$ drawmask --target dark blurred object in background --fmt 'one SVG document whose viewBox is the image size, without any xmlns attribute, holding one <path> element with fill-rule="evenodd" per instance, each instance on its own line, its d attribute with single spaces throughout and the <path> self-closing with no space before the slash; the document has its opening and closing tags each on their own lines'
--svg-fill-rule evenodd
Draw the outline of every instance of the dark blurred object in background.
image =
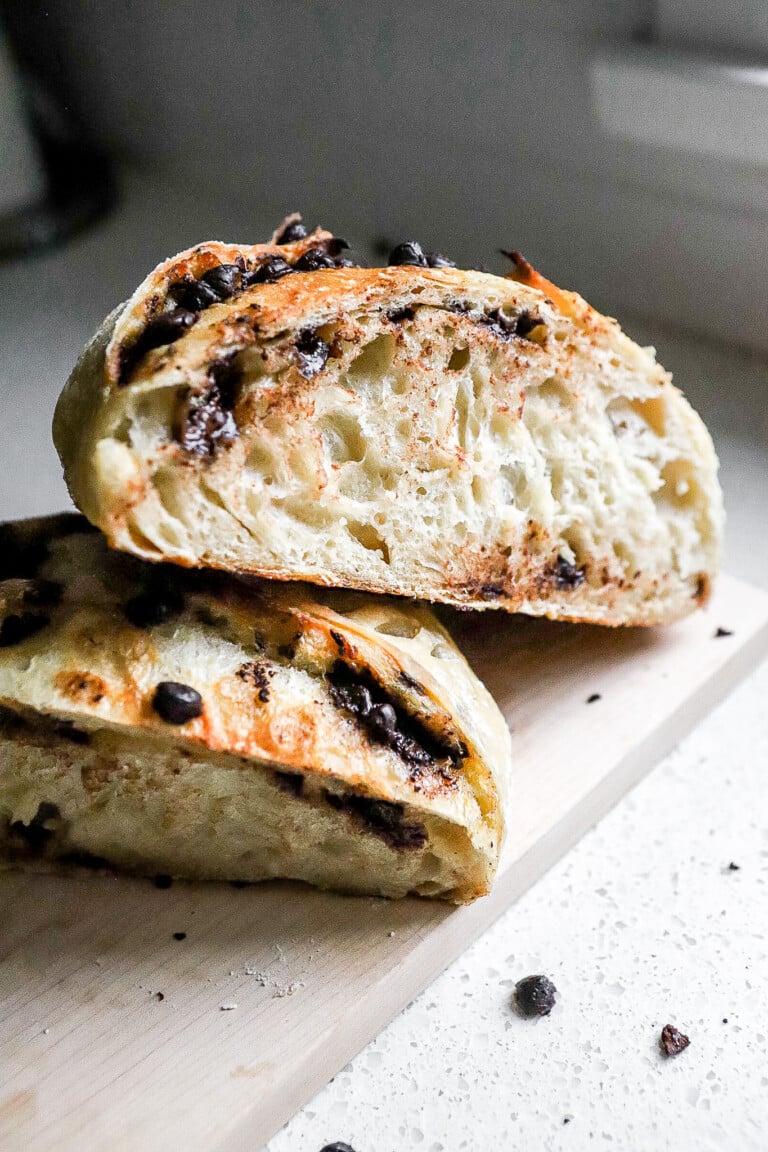
<svg viewBox="0 0 768 1152">
<path fill-rule="evenodd" d="M 114 185 L 110 164 L 104 152 L 89 143 L 64 104 L 59 104 L 46 89 L 45 75 L 35 72 L 35 51 L 23 52 L 24 39 L 20 38 L 21 54 L 12 53 L 6 44 L 3 29 L 0 24 L 0 154 L 2 161 L 0 172 L 0 258 L 7 258 L 50 246 L 61 241 L 99 217 L 114 200 Z M 21 56 L 29 58 L 21 65 Z"/>
</svg>

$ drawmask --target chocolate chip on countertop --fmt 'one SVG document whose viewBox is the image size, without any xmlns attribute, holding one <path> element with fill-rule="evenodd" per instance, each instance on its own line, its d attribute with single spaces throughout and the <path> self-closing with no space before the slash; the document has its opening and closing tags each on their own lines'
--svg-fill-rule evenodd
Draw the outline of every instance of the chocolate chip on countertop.
<svg viewBox="0 0 768 1152">
<path fill-rule="evenodd" d="M 733 635 L 733 631 L 719 626 L 714 634 L 714 638 L 718 638 L 729 637 Z"/>
<path fill-rule="evenodd" d="M 48 616 L 25 612 L 18 614 L 12 614 L 6 617 L 0 625 L 0 648 L 6 648 L 14 646 L 33 636 L 47 626 L 50 622 Z"/>
<path fill-rule="evenodd" d="M 393 248 L 389 255 L 388 260 L 389 266 L 401 266 L 405 265 L 423 267 L 428 267 L 428 263 L 427 258 L 420 244 L 414 241 L 408 241 L 400 244 Z"/>
<path fill-rule="evenodd" d="M 306 226 L 298 219 L 287 224 L 276 236 L 275 243 L 280 244 L 288 244 L 306 238 L 309 232 Z"/>
<path fill-rule="evenodd" d="M 532 975 L 521 980 L 515 985 L 514 996 L 515 1005 L 519 1013 L 525 1017 L 532 1017 L 549 1015 L 555 1004 L 557 996 L 557 991 L 553 983 L 545 975 Z"/>
<path fill-rule="evenodd" d="M 306 251 L 293 265 L 294 272 L 311 272 L 323 269 L 331 269 L 336 267 L 336 263 L 333 257 L 321 248 L 311 248 Z"/>
<path fill-rule="evenodd" d="M 177 941 L 182 941 L 186 939 L 187 933 L 182 931 L 178 931 L 173 933 L 173 939 Z"/>
<path fill-rule="evenodd" d="M 324 368 L 330 354 L 330 346 L 324 341 L 310 328 L 300 333 L 295 344 L 296 353 L 299 371 L 307 379 L 311 378 Z"/>
<path fill-rule="evenodd" d="M 455 262 L 441 254 L 437 252 L 425 253 L 428 266 L 431 268 L 439 268 L 444 267 L 455 268 L 456 266 Z"/>
<path fill-rule="evenodd" d="M 690 1042 L 689 1038 L 672 1025 L 667 1023 L 662 1030 L 659 1040 L 659 1045 L 662 1052 L 665 1056 L 670 1057 L 677 1055 L 689 1046 Z"/>
<path fill-rule="evenodd" d="M 255 270 L 243 274 L 243 282 L 245 286 L 273 283 L 286 275 L 293 273 L 294 269 L 281 256 L 271 256 Z"/>
<path fill-rule="evenodd" d="M 587 704 L 591 704 L 602 699 L 601 694 L 597 693 L 593 693 L 588 696 L 587 701 L 586 699 Z"/>
<path fill-rule="evenodd" d="M 732 861 L 728 865 L 727 870 L 732 872 L 740 870 L 741 866 Z"/>
<path fill-rule="evenodd" d="M 157 874 L 153 879 L 154 886 L 159 889 L 168 889 L 172 887 L 173 879 L 170 875 L 164 874 Z"/>
<path fill-rule="evenodd" d="M 157 684 L 152 700 L 152 706 L 157 714 L 167 723 L 178 725 L 182 725 L 202 715 L 203 711 L 203 703 L 201 695 L 192 687 L 178 682 L 164 681 Z"/>
</svg>

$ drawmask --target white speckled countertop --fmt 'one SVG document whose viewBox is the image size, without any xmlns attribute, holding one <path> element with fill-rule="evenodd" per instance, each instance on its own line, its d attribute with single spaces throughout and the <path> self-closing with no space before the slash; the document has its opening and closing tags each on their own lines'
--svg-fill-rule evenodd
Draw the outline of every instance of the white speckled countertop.
<svg viewBox="0 0 768 1152">
<path fill-rule="evenodd" d="M 268 1144 L 269 1152 L 318 1152 L 328 1141 L 346 1141 L 358 1152 L 502 1149 L 709 1152 L 768 1148 L 768 667 L 765 663 L 562 861 L 350 1064 Z M 204 237 L 255 239 L 267 230 L 233 209 L 225 227 L 217 207 L 187 203 L 134 180 L 119 212 L 94 231 L 53 254 L 0 268 L 0 392 L 4 419 L 0 424 L 0 518 L 43 513 L 68 504 L 48 431 L 54 401 L 81 344 L 106 312 L 164 255 Z M 768 370 L 757 358 L 625 319 L 630 335 L 656 344 L 660 356 L 709 421 L 720 453 L 729 518 L 726 565 L 732 572 L 768 588 Z M 561 995 L 551 1017 L 525 1022 L 510 1012 L 509 999 L 515 981 L 535 971 L 550 975 Z M 657 1049 L 658 1031 L 669 1021 L 690 1035 L 691 1046 L 677 1058 L 663 1060 Z"/>
</svg>

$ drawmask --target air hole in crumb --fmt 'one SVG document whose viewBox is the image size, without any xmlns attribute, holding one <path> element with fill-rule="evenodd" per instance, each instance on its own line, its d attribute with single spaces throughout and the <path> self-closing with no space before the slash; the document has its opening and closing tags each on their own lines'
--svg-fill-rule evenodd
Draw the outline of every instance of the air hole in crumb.
<svg viewBox="0 0 768 1152">
<path fill-rule="evenodd" d="M 447 369 L 450 371 L 460 371 L 464 369 L 468 366 L 470 359 L 470 354 L 467 346 L 455 348 L 452 353 L 448 362 Z"/>
<path fill-rule="evenodd" d="M 371 525 L 364 524 L 354 521 L 347 521 L 347 530 L 365 549 L 379 553 L 386 564 L 390 564 L 390 553 L 386 542 L 376 529 Z"/>
</svg>

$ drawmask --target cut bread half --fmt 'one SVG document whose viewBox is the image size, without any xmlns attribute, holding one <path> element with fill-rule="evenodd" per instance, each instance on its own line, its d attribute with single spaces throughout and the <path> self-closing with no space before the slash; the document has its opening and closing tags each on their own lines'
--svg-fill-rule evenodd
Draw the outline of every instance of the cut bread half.
<svg viewBox="0 0 768 1152">
<path fill-rule="evenodd" d="M 0 527 L 0 854 L 15 864 L 107 866 L 143 874 L 240 881 L 285 877 L 346 891 L 396 897 L 414 893 L 465 903 L 489 891 L 498 861 L 510 769 L 510 739 L 502 716 L 443 628 L 426 608 L 387 598 L 254 581 L 247 585 L 221 575 L 148 564 L 110 550 L 80 516 L 61 516 Z"/>
<path fill-rule="evenodd" d="M 338 266 L 338 242 L 321 231 L 292 244 L 250 247 L 205 243 L 158 266 L 126 305 L 113 312 L 81 357 L 58 404 L 53 432 L 73 499 L 114 546 L 146 558 L 402 595 L 476 608 L 494 608 L 614 625 L 671 622 L 705 602 L 719 559 L 722 513 L 716 456 L 705 426 L 647 348 L 641 348 L 576 295 L 551 286 L 517 255 L 512 278 L 446 267 L 398 266 L 374 269 Z"/>
</svg>

